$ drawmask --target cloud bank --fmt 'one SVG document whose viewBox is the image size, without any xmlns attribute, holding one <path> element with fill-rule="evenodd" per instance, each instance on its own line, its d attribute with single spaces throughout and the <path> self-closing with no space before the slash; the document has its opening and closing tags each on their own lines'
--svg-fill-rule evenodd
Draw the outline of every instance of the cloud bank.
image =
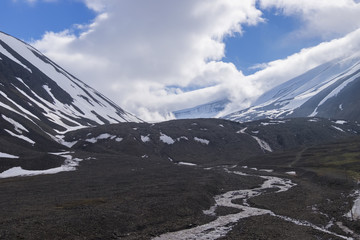
<svg viewBox="0 0 360 240">
<path fill-rule="evenodd" d="M 233 102 L 226 110 L 227 112 L 248 106 L 263 92 L 321 63 L 359 50 L 360 35 L 358 27 L 360 13 L 359 4 L 349 0 L 319 0 L 317 5 L 310 1 L 274 0 L 244 0 L 240 1 L 226 0 L 178 0 L 83 0 L 86 6 L 98 13 L 96 18 L 90 25 L 74 25 L 73 29 L 69 29 L 59 33 L 49 32 L 32 44 L 52 59 L 84 81 L 117 102 L 120 106 L 146 120 L 157 121 L 170 117 L 169 112 L 228 97 Z M 303 20 L 303 28 L 292 34 L 296 37 L 306 37 L 321 34 L 325 42 L 312 48 L 305 49 L 285 59 L 261 64 L 263 69 L 250 76 L 245 76 L 233 64 L 220 61 L 225 55 L 224 38 L 237 33 L 243 34 L 243 26 L 254 26 L 265 21 L 262 17 L 262 10 L 276 8 L 281 15 L 296 15 Z M 337 20 L 327 19 L 332 14 Z M 75 34 L 75 30 L 80 30 L 81 34 Z"/>
</svg>

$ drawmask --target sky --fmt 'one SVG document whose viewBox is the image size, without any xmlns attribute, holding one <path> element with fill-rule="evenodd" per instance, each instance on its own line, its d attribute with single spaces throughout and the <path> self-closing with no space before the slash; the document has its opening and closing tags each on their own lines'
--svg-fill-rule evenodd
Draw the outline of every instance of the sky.
<svg viewBox="0 0 360 240">
<path fill-rule="evenodd" d="M 0 0 L 0 30 L 28 42 L 64 68 L 111 99 L 126 110 L 147 121 L 159 121 L 172 118 L 171 111 L 178 110 L 226 98 L 232 101 L 221 115 L 248 107 L 264 92 L 316 66 L 336 58 L 350 55 L 360 51 L 360 5 L 358 0 L 176 0 Z"/>
</svg>

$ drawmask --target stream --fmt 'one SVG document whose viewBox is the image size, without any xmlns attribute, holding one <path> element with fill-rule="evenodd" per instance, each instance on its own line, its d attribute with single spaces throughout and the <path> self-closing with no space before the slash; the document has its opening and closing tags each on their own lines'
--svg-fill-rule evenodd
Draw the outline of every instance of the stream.
<svg viewBox="0 0 360 240">
<path fill-rule="evenodd" d="M 215 196 L 215 204 L 209 209 L 204 211 L 204 214 L 216 216 L 215 212 L 217 207 L 229 207 L 239 209 L 240 213 L 230 214 L 224 216 L 220 216 L 215 220 L 206 224 L 175 232 L 169 232 L 152 239 L 155 240 L 166 240 L 170 239 L 175 240 L 211 240 L 226 236 L 228 232 L 232 230 L 232 228 L 240 219 L 267 214 L 298 225 L 310 227 L 319 231 L 333 235 L 343 239 L 354 239 L 331 232 L 325 228 L 319 227 L 309 222 L 290 218 L 289 217 L 277 215 L 270 210 L 252 207 L 247 202 L 249 199 L 260 195 L 267 192 L 265 191 L 277 189 L 276 193 L 284 192 L 297 185 L 290 180 L 271 176 L 259 176 L 265 180 L 261 186 L 257 188 L 241 190 L 230 191 L 220 195 Z M 225 169 L 229 174 L 233 174 L 253 176 L 257 176 L 257 175 L 248 175 L 248 174 L 236 171 L 231 171 Z M 237 204 L 233 203 L 233 199 L 238 201 L 242 204 Z"/>
</svg>

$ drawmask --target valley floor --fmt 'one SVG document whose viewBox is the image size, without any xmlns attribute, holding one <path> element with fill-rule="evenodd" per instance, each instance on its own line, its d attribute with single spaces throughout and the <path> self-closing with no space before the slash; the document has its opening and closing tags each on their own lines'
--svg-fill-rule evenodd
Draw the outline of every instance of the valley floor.
<svg viewBox="0 0 360 240">
<path fill-rule="evenodd" d="M 95 159 L 83 161 L 77 171 L 60 173 L 55 175 L 42 175 L 38 176 L 0 179 L 0 239 L 151 239 L 169 232 L 171 235 L 164 235 L 158 239 L 225 239 L 349 239 L 357 234 L 346 234 L 337 223 L 342 221 L 352 230 L 359 229 L 359 223 L 349 221 L 343 216 L 351 207 L 351 202 L 347 197 L 350 192 L 350 188 L 320 184 L 310 178 L 293 176 L 235 166 L 227 171 L 223 167 L 203 168 L 196 166 L 177 165 L 159 158 L 141 159 L 125 155 L 110 155 L 94 154 Z M 264 209 L 262 213 L 246 217 L 239 217 L 222 224 L 220 234 L 213 225 L 203 237 L 181 234 L 176 238 L 176 231 L 189 232 L 219 218 L 232 218 L 232 216 L 244 216 L 246 209 Z M 232 203 L 218 204 L 229 192 Z M 87 158 L 87 153 L 78 152 L 76 157 Z M 294 184 L 281 178 L 291 179 Z M 280 186 L 284 191 L 276 192 Z M 271 179 L 279 179 L 266 184 Z M 218 208 L 212 208 L 217 203 Z M 252 208 L 247 207 L 247 202 Z"/>
<path fill-rule="evenodd" d="M 0 239 L 58 239 L 64 240 L 91 239 L 124 239 L 128 240 L 149 239 L 310 239 L 359 239 L 360 220 L 356 218 L 357 208 L 353 206 L 358 196 L 353 192 L 359 188 L 355 180 L 360 178 L 360 140 L 357 135 L 360 126 L 356 124 L 341 125 L 343 132 L 335 128 L 332 120 L 297 119 L 282 121 L 265 120 L 243 124 L 217 119 L 198 119 L 165 122 L 156 124 L 136 123 L 127 123 L 87 128 L 67 133 L 63 141 L 75 143 L 71 148 L 54 145 L 52 151 L 45 145 L 37 144 L 30 149 L 22 149 L 10 142 L 12 153 L 24 151 L 16 158 L 2 158 L 0 164 Z M 21 177 L 16 175 L 46 173 L 49 174 Z M 1 145 L 3 153 L 10 150 Z M 9 139 L 0 136 L 4 143 Z"/>
</svg>

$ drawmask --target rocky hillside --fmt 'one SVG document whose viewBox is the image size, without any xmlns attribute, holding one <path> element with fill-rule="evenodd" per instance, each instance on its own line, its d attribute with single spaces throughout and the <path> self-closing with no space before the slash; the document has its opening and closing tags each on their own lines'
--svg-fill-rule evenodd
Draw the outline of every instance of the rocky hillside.
<svg viewBox="0 0 360 240">
<path fill-rule="evenodd" d="M 91 239 L 181 239 L 185 236 L 196 238 L 225 239 L 342 239 L 356 236 L 360 221 L 346 217 L 353 207 L 356 174 L 359 164 L 359 125 L 355 123 L 314 118 L 281 120 L 264 120 L 247 123 L 239 123 L 218 119 L 177 120 L 155 124 L 141 123 L 120 123 L 81 129 L 66 133 L 64 140 L 72 148 L 63 148 L 50 153 L 44 152 L 44 156 L 53 156 L 52 165 L 45 165 L 51 161 L 45 157 L 37 159 L 30 168 L 26 158 L 1 158 L 0 185 L 0 220 L 0 238 L 9 239 L 25 238 L 30 239 L 74 239 L 74 237 Z"/>
<path fill-rule="evenodd" d="M 209 166 L 233 164 L 250 157 L 264 155 L 274 152 L 289 150 L 338 140 L 358 135 L 360 131 L 359 125 L 351 122 L 337 121 L 315 118 L 301 118 L 297 119 L 287 119 L 282 121 L 274 120 L 264 120 L 246 123 L 239 123 L 218 119 L 176 120 L 154 124 L 142 123 L 126 123 L 100 126 L 95 128 L 80 129 L 66 134 L 65 141 L 72 144 L 72 149 L 88 152 L 113 154 L 122 153 L 146 159 L 156 156 L 177 164 Z"/>
</svg>

